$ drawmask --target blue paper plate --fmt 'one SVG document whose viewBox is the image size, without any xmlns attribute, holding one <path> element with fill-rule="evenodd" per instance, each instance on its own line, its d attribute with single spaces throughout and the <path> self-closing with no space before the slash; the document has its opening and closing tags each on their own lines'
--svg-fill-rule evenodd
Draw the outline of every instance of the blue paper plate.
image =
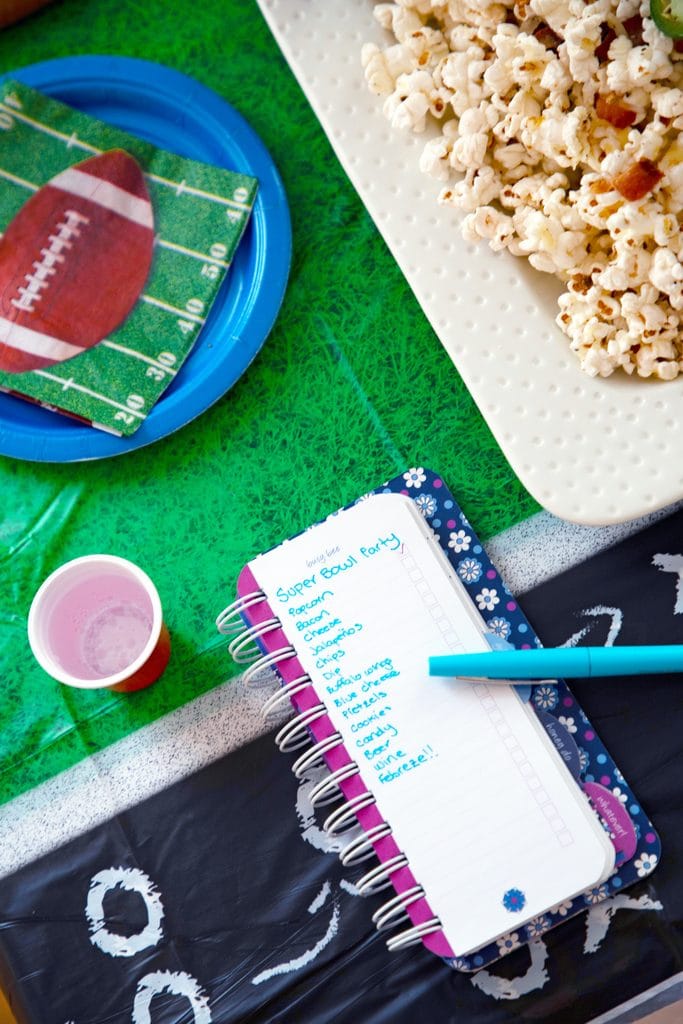
<svg viewBox="0 0 683 1024">
<path fill-rule="evenodd" d="M 276 318 L 286 288 L 291 256 L 291 229 L 286 198 L 279 175 L 263 143 L 241 116 L 224 100 L 191 78 L 171 69 L 141 60 L 118 57 L 87 56 L 53 60 L 25 67 L 8 75 L 86 113 L 183 156 L 257 177 L 259 187 L 252 215 L 233 262 L 195 346 L 177 376 L 136 433 L 129 438 L 118 438 L 0 392 L 0 454 L 33 461 L 64 462 L 110 457 L 143 447 L 182 427 L 218 400 L 237 380 L 261 348 Z"/>
</svg>

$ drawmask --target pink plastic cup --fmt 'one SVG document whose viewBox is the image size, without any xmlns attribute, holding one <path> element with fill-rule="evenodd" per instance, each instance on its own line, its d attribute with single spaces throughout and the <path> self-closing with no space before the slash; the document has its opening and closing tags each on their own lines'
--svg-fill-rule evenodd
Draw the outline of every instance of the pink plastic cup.
<svg viewBox="0 0 683 1024">
<path fill-rule="evenodd" d="M 28 637 L 33 654 L 43 669 L 62 684 L 84 689 L 105 688 L 128 692 L 148 687 L 162 675 L 170 657 L 170 638 L 162 617 L 161 602 L 156 588 L 145 572 L 125 559 L 110 555 L 88 555 L 65 563 L 45 580 L 33 598 L 28 618 Z"/>
</svg>

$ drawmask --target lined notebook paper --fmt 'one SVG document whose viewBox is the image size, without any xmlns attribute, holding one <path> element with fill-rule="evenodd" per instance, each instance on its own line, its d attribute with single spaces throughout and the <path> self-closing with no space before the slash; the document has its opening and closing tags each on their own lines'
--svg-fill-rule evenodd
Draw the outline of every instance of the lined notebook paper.
<svg viewBox="0 0 683 1024">
<path fill-rule="evenodd" d="M 614 867 L 614 848 L 584 794 L 569 773 L 535 715 L 514 688 L 428 677 L 428 657 L 440 653 L 483 650 L 489 647 L 481 619 L 412 500 L 397 494 L 375 494 L 255 559 L 249 566 L 338 732 L 411 868 L 456 955 L 465 955 L 606 878 Z"/>
</svg>

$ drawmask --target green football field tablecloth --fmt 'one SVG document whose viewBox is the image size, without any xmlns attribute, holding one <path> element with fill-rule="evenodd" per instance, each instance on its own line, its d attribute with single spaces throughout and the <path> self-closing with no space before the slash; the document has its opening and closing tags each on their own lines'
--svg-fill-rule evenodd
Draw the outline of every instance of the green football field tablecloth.
<svg viewBox="0 0 683 1024">
<path fill-rule="evenodd" d="M 403 470 L 424 464 L 441 472 L 483 539 L 529 516 L 537 507 L 512 472 L 351 185 L 252 0 L 167 3 L 163 0 L 62 0 L 0 34 L 0 68 L 5 72 L 45 59 L 91 53 L 116 54 L 152 60 L 191 75 L 221 95 L 247 119 L 265 143 L 279 169 L 289 199 L 293 230 L 293 259 L 289 284 L 279 319 L 256 361 L 223 399 L 187 427 L 153 445 L 115 459 L 65 465 L 22 462 L 0 456 L 0 667 L 4 688 L 0 727 L 0 800 L 9 799 L 227 679 L 236 671 L 214 626 L 215 615 L 232 599 L 238 570 L 251 557 Z M 43 578 L 63 561 L 92 552 L 107 552 L 130 558 L 150 573 L 160 592 L 173 642 L 170 666 L 156 686 L 135 695 L 71 690 L 52 681 L 34 662 L 25 635 L 30 599 Z"/>
</svg>

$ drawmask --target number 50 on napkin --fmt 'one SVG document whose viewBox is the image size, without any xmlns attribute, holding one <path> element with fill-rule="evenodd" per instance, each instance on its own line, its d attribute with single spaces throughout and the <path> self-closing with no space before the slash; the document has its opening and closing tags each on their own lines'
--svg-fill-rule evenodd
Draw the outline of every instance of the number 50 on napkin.
<svg viewBox="0 0 683 1024">
<path fill-rule="evenodd" d="M 203 325 L 246 226 L 258 187 L 255 178 L 176 156 L 59 103 L 16 81 L 0 84 L 0 330 L 0 388 L 119 435 L 133 434 L 180 369 Z"/>
</svg>

